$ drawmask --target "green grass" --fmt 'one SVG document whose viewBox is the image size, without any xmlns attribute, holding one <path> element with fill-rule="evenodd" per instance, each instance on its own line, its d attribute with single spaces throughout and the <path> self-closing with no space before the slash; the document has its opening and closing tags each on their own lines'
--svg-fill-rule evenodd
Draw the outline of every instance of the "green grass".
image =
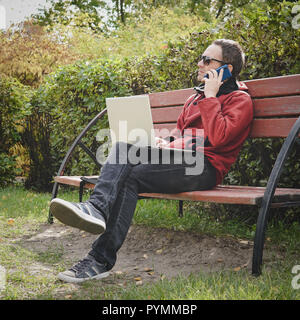
<svg viewBox="0 0 300 320">
<path fill-rule="evenodd" d="M 106 283 L 87 282 L 82 285 L 83 292 L 72 292 L 72 299 L 102 299 L 143 300 L 147 299 L 160 300 L 240 300 L 295 300 L 300 298 L 299 291 L 295 290 L 291 288 L 291 282 L 290 269 L 286 268 L 279 271 L 266 272 L 260 277 L 256 278 L 250 275 L 247 271 L 243 270 L 239 272 L 229 271 L 210 273 L 204 273 L 192 274 L 187 277 L 179 276 L 172 280 L 161 280 L 153 284 L 148 283 L 142 286 L 137 286 L 134 284 L 129 284 L 125 289 L 115 285 L 111 285 L 111 290 L 107 290 Z"/>
<path fill-rule="evenodd" d="M 203 273 L 199 272 L 186 277 L 180 276 L 172 280 L 165 279 L 152 283 L 145 283 L 141 286 L 136 285 L 134 280 L 126 280 L 126 287 L 118 284 L 124 282 L 123 275 L 114 274 L 102 281 L 91 281 L 76 286 L 60 282 L 56 277 L 57 273 L 68 267 L 67 262 L 62 258 L 64 251 L 63 246 L 53 246 L 42 252 L 38 252 L 22 247 L 22 239 L 34 235 L 47 220 L 48 208 L 51 195 L 46 193 L 38 193 L 24 190 L 21 186 L 4 188 L 0 190 L 0 264 L 7 269 L 7 282 L 6 289 L 0 292 L 0 299 L 193 299 L 197 300 L 226 299 L 277 299 L 300 300 L 300 289 L 296 290 L 292 288 L 291 282 L 294 276 L 291 272 L 293 266 L 300 264 L 299 246 L 300 242 L 300 227 L 298 222 L 288 226 L 280 223 L 268 227 L 267 238 L 274 249 L 283 255 L 283 259 L 276 259 L 275 253 L 271 266 L 263 267 L 263 274 L 257 278 L 253 277 L 247 270 L 243 269 L 237 272 L 225 270 L 219 272 Z M 185 208 L 184 218 L 179 218 L 177 212 L 177 205 L 176 201 L 142 200 L 138 203 L 134 220 L 134 224 L 142 224 L 152 227 L 157 227 L 216 236 L 237 237 L 241 239 L 252 239 L 254 227 L 233 219 L 225 221 L 219 221 L 200 209 L 197 215 L 191 208 Z M 61 197 L 68 200 L 77 201 L 78 190 L 60 193 Z M 32 272 L 40 269 L 44 272 Z"/>
</svg>

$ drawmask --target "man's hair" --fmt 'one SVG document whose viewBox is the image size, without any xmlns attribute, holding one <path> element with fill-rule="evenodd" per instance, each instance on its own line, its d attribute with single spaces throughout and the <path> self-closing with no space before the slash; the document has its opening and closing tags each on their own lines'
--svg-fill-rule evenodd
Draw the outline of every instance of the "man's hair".
<svg viewBox="0 0 300 320">
<path fill-rule="evenodd" d="M 216 39 L 212 44 L 220 46 L 222 49 L 222 54 L 223 58 L 222 60 L 228 64 L 232 64 L 233 68 L 232 74 L 234 78 L 237 78 L 243 67 L 245 62 L 245 55 L 242 48 L 239 43 L 235 41 L 227 39 Z"/>
</svg>

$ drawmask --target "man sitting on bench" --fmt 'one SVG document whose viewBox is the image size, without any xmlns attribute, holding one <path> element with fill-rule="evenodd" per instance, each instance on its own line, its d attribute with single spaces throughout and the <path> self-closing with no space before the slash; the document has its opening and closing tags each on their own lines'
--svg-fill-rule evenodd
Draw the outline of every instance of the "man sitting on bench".
<svg viewBox="0 0 300 320">
<path fill-rule="evenodd" d="M 195 143 L 196 153 L 201 153 L 203 157 L 203 170 L 197 174 L 187 174 L 187 169 L 191 168 L 191 164 L 184 161 L 179 164 L 175 161 L 168 164 L 162 163 L 131 163 L 128 155 L 130 149 L 133 145 L 122 143 L 116 143 L 112 148 L 99 177 L 92 194 L 87 202 L 79 203 L 73 203 L 56 198 L 51 201 L 50 208 L 51 213 L 64 224 L 84 230 L 91 233 L 100 235 L 87 255 L 67 271 L 59 273 L 58 278 L 64 281 L 76 283 L 91 279 L 98 279 L 106 277 L 115 264 L 117 257 L 117 252 L 122 245 L 129 229 L 136 206 L 139 193 L 174 193 L 210 189 L 220 183 L 227 172 L 236 159 L 244 141 L 249 136 L 253 114 L 253 109 L 251 97 L 245 92 L 246 86 L 236 81 L 244 63 L 244 54 L 239 44 L 234 41 L 225 39 L 215 40 L 205 51 L 198 62 L 198 79 L 203 85 L 195 89 L 197 92 L 187 100 L 178 119 L 176 130 L 170 140 L 157 139 L 157 146 L 161 148 L 176 148 L 183 143 L 183 148 L 187 147 L 182 137 L 184 129 L 201 129 L 204 134 L 202 147 Z M 232 76 L 222 82 L 224 69 L 218 74 L 216 69 L 226 64 Z"/>
</svg>

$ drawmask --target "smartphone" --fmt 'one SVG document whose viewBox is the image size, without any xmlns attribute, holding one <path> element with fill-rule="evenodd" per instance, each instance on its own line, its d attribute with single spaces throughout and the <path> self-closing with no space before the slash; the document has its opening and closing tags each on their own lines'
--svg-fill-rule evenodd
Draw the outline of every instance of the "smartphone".
<svg viewBox="0 0 300 320">
<path fill-rule="evenodd" d="M 216 70 L 218 73 L 219 75 L 220 70 L 223 69 L 224 69 L 222 80 L 223 81 L 231 77 L 232 75 L 229 69 L 228 70 L 228 65 L 226 64 L 222 66 L 216 69 Z M 208 78 L 208 77 L 207 73 L 204 77 L 204 78 Z"/>
</svg>

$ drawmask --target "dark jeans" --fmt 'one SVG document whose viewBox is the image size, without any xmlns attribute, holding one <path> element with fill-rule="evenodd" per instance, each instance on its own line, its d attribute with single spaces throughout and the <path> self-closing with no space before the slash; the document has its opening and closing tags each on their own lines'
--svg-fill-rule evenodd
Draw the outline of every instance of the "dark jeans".
<svg viewBox="0 0 300 320">
<path fill-rule="evenodd" d="M 204 156 L 204 168 L 202 173 L 198 174 L 186 174 L 186 169 L 194 166 L 189 163 L 175 164 L 176 155 L 171 156 L 171 164 L 163 164 L 161 154 L 158 157 L 158 164 L 144 163 L 133 164 L 128 161 L 128 150 L 133 146 L 122 143 L 117 143 L 112 149 L 108 158 L 101 171 L 101 173 L 94 190 L 89 200 L 96 208 L 102 212 L 106 220 L 106 231 L 92 244 L 92 249 L 89 253 L 98 261 L 107 264 L 109 268 L 113 267 L 116 261 L 118 251 L 124 241 L 131 223 L 137 202 L 139 193 L 174 193 L 210 189 L 214 187 L 216 182 L 216 170 Z M 117 159 L 117 163 L 113 164 L 115 159 Z"/>
</svg>

